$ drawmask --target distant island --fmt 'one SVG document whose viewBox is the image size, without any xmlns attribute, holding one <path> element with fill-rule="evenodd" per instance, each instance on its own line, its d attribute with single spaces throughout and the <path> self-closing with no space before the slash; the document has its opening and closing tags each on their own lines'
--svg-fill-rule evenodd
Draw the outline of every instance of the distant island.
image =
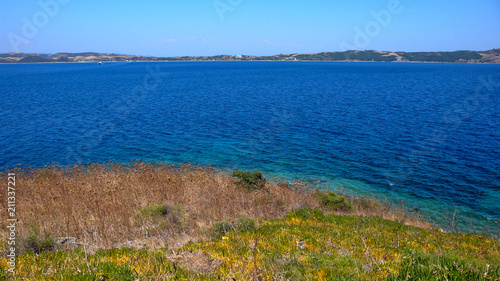
<svg viewBox="0 0 500 281">
<path fill-rule="evenodd" d="M 71 62 L 115 62 L 138 61 L 364 61 L 387 62 L 437 62 L 460 63 L 500 63 L 500 48 L 496 48 L 488 51 L 464 51 L 442 52 L 400 52 L 378 51 L 373 50 L 359 51 L 354 50 L 339 52 L 306 53 L 292 54 L 284 54 L 265 56 L 241 55 L 192 56 L 159 57 L 130 55 L 107 53 L 86 52 L 78 53 L 69 53 L 63 52 L 55 54 L 23 53 L 16 52 L 4 53 L 0 53 L 0 63 L 28 63 Z"/>
</svg>

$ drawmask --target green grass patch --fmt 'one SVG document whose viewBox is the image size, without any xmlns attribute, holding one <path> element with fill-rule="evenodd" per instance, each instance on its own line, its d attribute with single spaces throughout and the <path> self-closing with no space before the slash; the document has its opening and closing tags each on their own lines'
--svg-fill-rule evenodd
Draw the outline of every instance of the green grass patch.
<svg viewBox="0 0 500 281">
<path fill-rule="evenodd" d="M 238 183 L 240 186 L 245 188 L 249 190 L 256 190 L 261 189 L 265 186 L 266 180 L 264 177 L 262 172 L 258 171 L 248 171 L 234 170 L 233 173 L 233 177 L 235 177 L 239 179 Z"/>
<path fill-rule="evenodd" d="M 153 236 L 162 233 L 166 233 L 173 232 L 178 233 L 183 231 L 188 226 L 188 214 L 184 211 L 184 207 L 180 204 L 173 206 L 165 204 L 152 204 L 141 210 L 137 216 L 136 215 L 135 224 L 143 226 L 148 236 Z"/>
<path fill-rule="evenodd" d="M 24 251 L 31 251 L 37 254 L 48 251 L 51 251 L 55 249 L 55 240 L 51 237 L 50 232 L 44 236 L 39 235 L 39 229 L 37 225 L 33 224 L 29 226 L 28 237 L 24 241 Z"/>
<path fill-rule="evenodd" d="M 334 192 L 328 191 L 324 191 L 320 192 L 318 190 L 314 193 L 322 207 L 325 207 L 333 211 L 340 211 L 349 212 L 354 211 L 354 208 L 344 195 L 338 194 Z"/>
<path fill-rule="evenodd" d="M 140 211 L 140 215 L 142 218 L 147 217 L 163 217 L 170 213 L 175 209 L 165 204 L 152 204 L 147 207 L 143 209 Z"/>
<path fill-rule="evenodd" d="M 255 229 L 255 220 L 254 220 L 247 218 L 239 218 L 241 219 L 231 221 L 227 220 L 222 221 L 214 223 L 213 226 L 213 237 L 217 239 L 220 239 L 225 235 L 233 231 L 241 232 L 244 231 L 248 231 L 254 229 Z"/>
<path fill-rule="evenodd" d="M 420 252 L 414 252 L 407 255 L 403 258 L 400 271 L 398 275 L 389 277 L 388 280 L 496 280 L 500 275 L 500 265 L 490 265 L 472 258 L 465 260 L 460 257 L 450 254 L 446 254 L 442 256 L 425 254 Z"/>
</svg>

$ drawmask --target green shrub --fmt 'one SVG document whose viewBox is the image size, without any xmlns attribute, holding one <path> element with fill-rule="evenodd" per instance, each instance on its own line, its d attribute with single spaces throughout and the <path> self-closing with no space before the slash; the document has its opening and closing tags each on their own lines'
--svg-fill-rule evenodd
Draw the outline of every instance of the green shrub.
<svg viewBox="0 0 500 281">
<path fill-rule="evenodd" d="M 255 228 L 255 220 L 247 218 L 240 218 L 238 222 L 238 223 L 237 227 L 238 231 L 247 231 Z"/>
<path fill-rule="evenodd" d="M 214 231 L 213 235 L 217 238 L 219 239 L 226 234 L 234 230 L 233 228 L 233 224 L 229 221 L 225 220 L 226 221 L 215 222 L 213 225 L 213 231 Z"/>
<path fill-rule="evenodd" d="M 141 210 L 139 215 L 137 215 L 136 220 L 136 224 L 146 226 L 145 228 L 148 235 L 157 235 L 166 231 L 170 231 L 179 232 L 183 231 L 187 226 L 189 222 L 189 215 L 184 210 L 183 206 L 179 204 L 172 206 L 165 204 L 152 204 L 147 207 Z"/>
<path fill-rule="evenodd" d="M 44 238 L 40 238 L 38 228 L 38 226 L 33 224 L 29 226 L 29 233 L 27 238 L 25 242 L 26 251 L 32 251 L 36 254 L 39 254 L 46 251 L 50 251 L 55 249 L 55 242 L 53 238 L 52 238 L 50 234 L 47 234 Z"/>
<path fill-rule="evenodd" d="M 257 190 L 262 188 L 265 186 L 266 180 L 263 176 L 263 173 L 259 171 L 248 171 L 234 170 L 233 172 L 233 176 L 239 179 L 238 184 L 243 187 L 249 190 Z"/>
<path fill-rule="evenodd" d="M 167 205 L 162 204 L 156 205 L 158 204 L 152 204 L 147 207 L 141 210 L 141 214 L 140 212 L 141 217 L 163 217 L 170 213 L 170 211 L 171 213 L 173 208 Z"/>
<path fill-rule="evenodd" d="M 330 191 L 324 192 L 319 192 L 318 190 L 315 194 L 317 198 L 320 205 L 334 211 L 340 210 L 341 211 L 347 211 L 345 212 L 353 211 L 354 209 L 350 202 L 342 195 Z"/>
<path fill-rule="evenodd" d="M 247 218 L 241 218 L 236 221 L 230 221 L 226 220 L 218 222 L 213 223 L 213 236 L 218 239 L 219 239 L 223 236 L 232 231 L 237 231 L 239 232 L 248 231 L 256 228 L 255 224 L 255 220 L 254 220 Z"/>
</svg>

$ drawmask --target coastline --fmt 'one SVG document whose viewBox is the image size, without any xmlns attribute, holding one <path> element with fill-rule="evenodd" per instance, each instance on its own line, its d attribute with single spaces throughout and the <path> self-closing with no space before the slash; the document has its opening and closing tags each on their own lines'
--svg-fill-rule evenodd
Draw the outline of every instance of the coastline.
<svg viewBox="0 0 500 281">
<path fill-rule="evenodd" d="M 228 54 L 205 56 L 201 55 L 197 56 L 145 56 L 124 54 L 89 52 L 81 52 L 77 53 L 61 52 L 54 54 L 24 53 L 16 52 L 4 53 L 0 53 L 0 61 L 10 61 L 6 63 L 16 63 L 20 60 L 36 62 L 49 63 L 56 62 L 77 62 L 81 61 L 90 62 L 100 62 L 113 61 L 117 62 L 136 61 L 314 61 L 379 62 L 414 62 L 419 63 L 423 62 L 440 63 L 500 63 L 500 49 L 493 49 L 484 51 L 471 51 L 467 50 L 449 51 L 425 52 L 406 52 L 400 51 L 396 52 L 369 50 L 348 50 L 341 52 L 296 53 L 268 55 L 226 55 Z"/>
<path fill-rule="evenodd" d="M 160 60 L 156 61 L 152 59 L 151 61 L 93 61 L 71 62 L 10 62 L 8 63 L 4 62 L 0 62 L 0 65 L 13 65 L 36 64 L 80 64 L 84 63 L 93 64 L 97 64 L 100 62 L 103 64 L 110 63 L 144 63 L 159 62 L 157 63 L 166 62 L 288 62 L 292 63 L 297 62 L 328 62 L 357 63 L 393 63 L 397 64 L 402 63 L 415 63 L 438 64 L 487 64 L 496 65 L 500 63 L 492 62 L 442 62 L 420 61 L 373 61 L 351 60 L 338 61 L 322 60 L 298 60 L 294 61 L 288 60 Z"/>
<path fill-rule="evenodd" d="M 15 273 L 34 278 L 82 275 L 87 276 L 112 274 L 116 277 L 131 276 L 138 278 L 162 277 L 216 280 L 233 276 L 245 280 L 258 273 L 279 278 L 282 271 L 287 277 L 306 276 L 315 279 L 351 276 L 355 279 L 402 279 L 412 267 L 412 263 L 405 259 L 414 259 L 423 274 L 457 274 L 462 274 L 464 269 L 495 277 L 500 267 L 500 230 L 484 234 L 448 233 L 397 206 L 387 205 L 372 198 L 316 191 L 303 182 L 288 183 L 267 181 L 257 189 L 247 189 L 232 172 L 217 170 L 209 166 L 177 165 L 137 162 L 123 164 L 111 163 L 66 166 L 46 166 L 40 169 L 15 168 L 8 171 L 16 177 L 19 220 L 16 226 L 18 268 Z M 0 245 L 5 248 L 8 234 L 3 226 L 0 232 Z M 6 257 L 0 259 L 0 278 L 9 265 Z M 66 267 L 50 272 L 53 262 L 64 263 Z M 54 241 L 73 241 L 61 246 Z M 297 274 L 292 264 L 303 270 Z M 329 266 L 316 267 L 318 261 Z M 440 267 L 448 267 L 446 271 L 435 271 Z M 0 201 L 5 202 L 5 196 L 0 193 Z"/>
</svg>

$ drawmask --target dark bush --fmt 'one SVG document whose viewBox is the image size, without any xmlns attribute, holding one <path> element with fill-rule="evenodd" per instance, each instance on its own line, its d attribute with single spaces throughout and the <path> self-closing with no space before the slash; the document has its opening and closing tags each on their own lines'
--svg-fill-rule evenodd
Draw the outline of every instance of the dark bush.
<svg viewBox="0 0 500 281">
<path fill-rule="evenodd" d="M 263 173 L 259 171 L 248 171 L 234 170 L 233 172 L 233 176 L 239 179 L 238 184 L 243 187 L 250 190 L 256 190 L 261 189 L 265 186 L 266 180 L 263 176 Z"/>
<path fill-rule="evenodd" d="M 36 254 L 39 254 L 46 251 L 50 251 L 55 249 L 55 242 L 53 238 L 52 238 L 50 234 L 45 235 L 45 237 L 40 237 L 39 235 L 38 226 L 34 225 L 30 225 L 29 229 L 29 233 L 27 238 L 25 241 L 25 246 L 27 251 L 32 251 Z"/>
<path fill-rule="evenodd" d="M 345 211 L 353 211 L 354 209 L 350 202 L 347 200 L 345 196 L 335 193 L 330 191 L 322 192 L 317 191 L 315 194 L 317 198 L 319 203 L 324 207 L 328 208 L 333 211 L 338 211 L 336 210 Z"/>
<path fill-rule="evenodd" d="M 158 204 L 152 204 L 147 207 L 141 210 L 141 217 L 163 217 L 172 212 L 173 208 L 167 205 L 162 204 L 156 205 Z"/>
</svg>

